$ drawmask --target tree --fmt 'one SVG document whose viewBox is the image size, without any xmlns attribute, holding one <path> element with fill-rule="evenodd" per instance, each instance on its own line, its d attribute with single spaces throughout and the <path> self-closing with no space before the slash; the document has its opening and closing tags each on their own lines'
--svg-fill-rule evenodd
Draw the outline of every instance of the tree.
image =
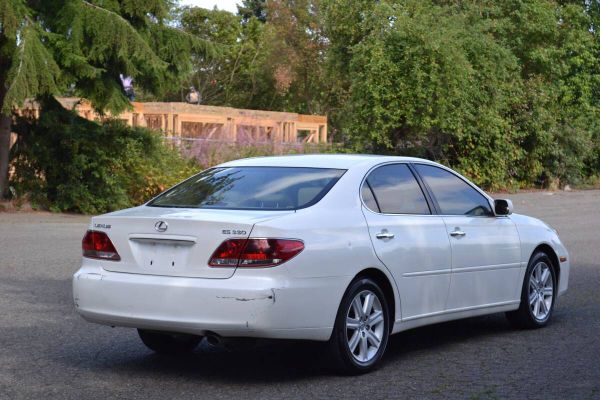
<svg viewBox="0 0 600 400">
<path fill-rule="evenodd" d="M 200 8 L 185 8 L 181 14 L 181 27 L 187 32 L 203 40 L 219 45 L 220 51 L 218 55 L 209 59 L 200 54 L 192 54 L 194 72 L 190 82 L 199 89 L 206 104 L 247 108 L 271 108 L 273 80 L 265 67 L 270 53 L 270 44 L 269 33 L 266 25 L 254 18 L 250 18 L 243 24 L 241 16 L 215 9 L 211 10 Z"/>
<path fill-rule="evenodd" d="M 322 17 L 320 0 L 273 0 L 267 3 L 267 24 L 272 31 L 271 48 L 268 67 L 275 80 L 276 90 L 280 100 L 280 109 L 309 114 L 322 114 L 326 112 L 325 103 L 327 85 L 324 79 L 324 64 L 328 43 L 323 31 Z"/>
<path fill-rule="evenodd" d="M 263 5 L 266 17 L 265 23 L 255 16 L 234 15 L 225 11 L 190 8 L 184 9 L 181 15 L 181 26 L 187 32 L 208 41 L 220 44 L 223 50 L 217 57 L 207 60 L 202 57 L 194 57 L 195 72 L 192 82 L 200 88 L 204 99 L 207 104 L 308 113 L 325 113 L 326 86 L 323 80 L 323 69 L 327 46 L 326 39 L 323 35 L 318 0 L 289 1 L 275 0 Z"/>
<path fill-rule="evenodd" d="M 25 99 L 57 94 L 73 88 L 75 94 L 90 100 L 98 111 L 116 113 L 130 106 L 121 86 L 119 74 L 133 77 L 137 86 L 151 93 L 162 93 L 177 83 L 189 73 L 191 66 L 190 54 L 194 52 L 205 56 L 212 53 L 212 46 L 207 42 L 172 27 L 169 22 L 174 3 L 170 0 L 56 0 L 52 1 L 30 0 L 3 0 L 0 4 L 0 196 L 5 195 L 7 190 L 11 110 Z"/>
<path fill-rule="evenodd" d="M 347 106 L 351 99 L 351 75 L 350 67 L 352 56 L 352 49 L 365 38 L 372 27 L 365 19 L 371 15 L 377 3 L 371 0 L 357 0 L 350 2 L 343 0 L 321 0 L 321 9 L 324 34 L 327 38 L 328 46 L 324 69 L 325 80 L 328 84 L 327 92 L 328 94 L 327 101 L 328 117 L 331 127 L 330 131 L 337 136 L 338 140 L 349 141 L 353 139 L 346 133 L 347 119 Z"/>
<path fill-rule="evenodd" d="M 243 0 L 241 6 L 238 5 L 238 15 L 242 17 L 242 21 L 245 23 L 254 18 L 262 22 L 266 22 L 267 18 L 267 11 L 266 0 Z"/>
<path fill-rule="evenodd" d="M 593 159 L 594 136 L 598 130 L 598 49 L 594 42 L 593 20 L 583 5 L 593 6 L 589 1 L 559 3 L 549 0 L 507 1 L 393 0 L 377 2 L 357 2 L 351 6 L 340 0 L 323 0 L 325 7 L 325 32 L 329 40 L 328 75 L 337 78 L 331 80 L 343 118 L 336 120 L 356 150 L 362 151 L 420 155 L 450 164 L 484 186 L 495 189 L 579 181 L 584 177 L 586 164 Z"/>
</svg>

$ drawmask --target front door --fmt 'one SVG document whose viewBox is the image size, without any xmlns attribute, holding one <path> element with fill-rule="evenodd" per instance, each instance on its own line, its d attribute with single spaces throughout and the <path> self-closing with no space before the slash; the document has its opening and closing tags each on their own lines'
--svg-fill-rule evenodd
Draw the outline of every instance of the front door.
<svg viewBox="0 0 600 400">
<path fill-rule="evenodd" d="M 431 191 L 446 225 L 446 231 L 452 247 L 452 276 L 447 306 L 448 311 L 497 305 L 518 301 L 521 287 L 518 282 L 520 274 L 521 263 L 520 241 L 516 227 L 512 220 L 507 216 L 496 217 L 487 198 L 460 177 L 447 170 L 431 165 L 415 164 L 415 168 Z"/>
</svg>

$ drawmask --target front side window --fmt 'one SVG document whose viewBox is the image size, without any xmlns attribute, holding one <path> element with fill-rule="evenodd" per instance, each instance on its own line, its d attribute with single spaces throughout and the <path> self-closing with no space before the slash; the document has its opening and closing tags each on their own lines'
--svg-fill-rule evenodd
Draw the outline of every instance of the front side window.
<svg viewBox="0 0 600 400">
<path fill-rule="evenodd" d="M 424 195 L 416 179 L 406 164 L 390 164 L 379 167 L 370 173 L 366 180 L 362 190 L 364 204 L 373 211 L 389 214 L 430 214 L 430 210 Z"/>
<path fill-rule="evenodd" d="M 160 195 L 146 205 L 160 207 L 197 208 L 279 210 L 293 210 L 310 206 L 319 201 L 336 183 L 346 170 L 338 169 L 316 168 L 273 167 L 224 167 L 208 169 L 192 177 Z"/>
<path fill-rule="evenodd" d="M 443 215 L 494 216 L 487 198 L 480 193 L 459 177 L 441 168 L 429 165 L 421 164 L 414 164 L 416 169 L 423 179 L 429 186 L 435 197 Z"/>
</svg>

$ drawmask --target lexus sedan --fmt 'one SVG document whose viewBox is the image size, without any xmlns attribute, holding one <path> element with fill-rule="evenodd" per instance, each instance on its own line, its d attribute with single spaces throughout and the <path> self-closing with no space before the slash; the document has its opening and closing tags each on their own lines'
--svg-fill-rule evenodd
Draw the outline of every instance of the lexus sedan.
<svg viewBox="0 0 600 400">
<path fill-rule="evenodd" d="M 301 339 L 326 342 L 333 362 L 344 372 L 366 373 L 380 363 L 391 334 L 424 325 L 504 311 L 511 323 L 519 327 L 538 328 L 549 323 L 557 297 L 567 290 L 569 274 L 568 253 L 554 229 L 538 219 L 513 213 L 511 200 L 493 199 L 461 175 L 440 164 L 417 158 L 357 155 L 302 155 L 244 159 L 222 164 L 193 176 L 141 206 L 93 217 L 82 242 L 83 264 L 73 277 L 73 293 L 76 310 L 88 321 L 109 325 L 136 328 L 145 346 L 159 353 L 191 352 L 205 336 L 211 343 L 239 338 Z"/>
</svg>

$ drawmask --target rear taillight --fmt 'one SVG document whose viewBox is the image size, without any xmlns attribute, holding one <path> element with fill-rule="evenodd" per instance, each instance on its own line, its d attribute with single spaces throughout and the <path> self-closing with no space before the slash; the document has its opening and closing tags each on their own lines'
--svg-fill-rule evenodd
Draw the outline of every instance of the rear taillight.
<svg viewBox="0 0 600 400">
<path fill-rule="evenodd" d="M 230 239 L 223 242 L 215 251 L 211 257 L 208 265 L 215 267 L 229 267 L 238 265 L 239 257 L 247 240 L 248 239 Z"/>
<path fill-rule="evenodd" d="M 279 265 L 294 257 L 304 249 L 304 245 L 302 241 L 289 239 L 259 239 L 252 238 L 248 239 L 229 239 L 223 242 L 212 255 L 208 266 L 215 267 L 270 267 Z"/>
<path fill-rule="evenodd" d="M 83 238 L 82 243 L 83 256 L 89 258 L 102 259 L 107 260 L 118 261 L 121 259 L 109 237 L 106 233 L 98 231 L 88 230 Z"/>
</svg>

